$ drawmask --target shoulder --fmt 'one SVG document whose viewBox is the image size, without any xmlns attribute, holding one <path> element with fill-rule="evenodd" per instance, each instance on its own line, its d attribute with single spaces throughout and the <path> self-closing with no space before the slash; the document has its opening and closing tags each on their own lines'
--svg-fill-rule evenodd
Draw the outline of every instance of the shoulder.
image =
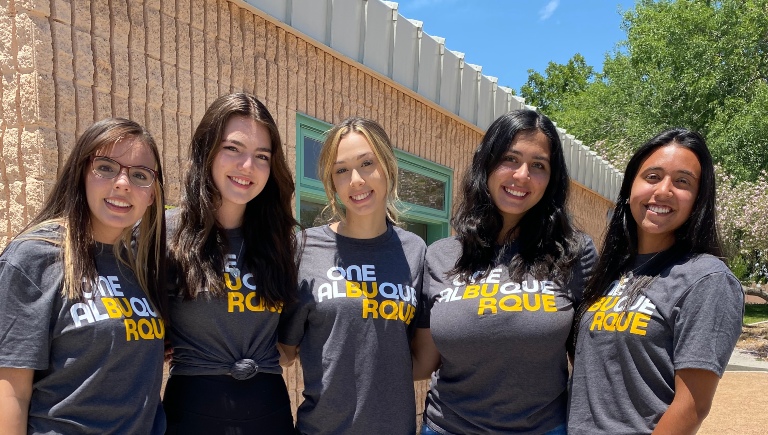
<svg viewBox="0 0 768 435">
<path fill-rule="evenodd" d="M 419 236 L 400 227 L 394 225 L 393 229 L 395 234 L 401 243 L 405 246 L 405 245 L 412 246 L 417 249 L 421 249 L 422 251 L 426 251 L 426 244 L 423 239 Z"/>
<path fill-rule="evenodd" d="M 450 237 L 441 239 L 431 244 L 427 249 L 428 255 L 433 254 L 449 252 L 460 251 L 462 247 L 461 243 L 455 235 Z"/>
<path fill-rule="evenodd" d="M 2 253 L 0 260 L 10 263 L 27 266 L 41 260 L 48 262 L 50 258 L 59 258 L 61 251 L 60 243 L 62 239 L 61 227 L 55 226 L 47 226 L 34 229 L 19 235 L 13 240 L 9 244 Z"/>
<path fill-rule="evenodd" d="M 696 254 L 691 256 L 687 256 L 679 260 L 666 271 L 662 272 L 662 277 L 673 286 L 689 291 L 694 289 L 709 288 L 720 291 L 729 291 L 733 293 L 742 293 L 742 288 L 741 284 L 722 260 L 714 256 L 707 254 Z"/>
<path fill-rule="evenodd" d="M 442 269 L 446 268 L 450 269 L 455 265 L 456 261 L 461 255 L 463 247 L 457 237 L 453 236 L 439 240 L 433 243 L 427 248 L 426 257 L 426 261 L 433 267 L 437 267 Z"/>
</svg>

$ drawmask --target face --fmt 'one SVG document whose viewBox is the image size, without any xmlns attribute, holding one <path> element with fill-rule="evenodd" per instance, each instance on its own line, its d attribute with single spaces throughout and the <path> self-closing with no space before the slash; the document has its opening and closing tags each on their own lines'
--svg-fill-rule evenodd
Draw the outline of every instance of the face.
<svg viewBox="0 0 768 435">
<path fill-rule="evenodd" d="M 632 185 L 629 201 L 631 213 L 637 225 L 639 253 L 657 252 L 671 247 L 675 242 L 674 232 L 686 222 L 692 212 L 698 192 L 701 173 L 701 166 L 695 154 L 688 149 L 672 144 L 661 147 L 652 152 L 641 165 Z"/>
<path fill-rule="evenodd" d="M 234 116 L 229 119 L 224 128 L 218 150 L 212 164 L 212 175 L 213 181 L 221 196 L 221 205 L 217 212 L 218 220 L 239 220 L 245 212 L 246 204 L 260 194 L 267 182 L 270 174 L 270 167 L 272 155 L 272 146 L 268 128 L 245 116 Z"/>
<path fill-rule="evenodd" d="M 492 200 L 504 219 L 503 234 L 516 225 L 525 214 L 540 201 L 546 190 L 551 175 L 549 139 L 540 130 L 519 132 L 513 139 L 501 160 L 500 164 L 489 174 L 487 182 Z"/>
<path fill-rule="evenodd" d="M 337 193 L 341 201 L 346 208 L 346 215 L 348 219 L 353 219 L 363 216 L 385 219 L 386 215 L 386 203 L 388 191 L 388 185 L 379 161 L 366 138 L 358 133 L 350 132 L 339 142 L 336 159 L 332 169 L 332 180 Z"/>
<path fill-rule="evenodd" d="M 91 215 L 91 227 L 94 240 L 101 243 L 114 244 L 124 229 L 131 227 L 143 216 L 147 208 L 154 202 L 154 185 L 146 187 L 139 187 L 130 181 L 127 169 L 123 168 L 119 169 L 119 173 L 112 179 L 97 175 L 93 169 L 94 165 L 103 165 L 99 169 L 104 173 L 108 173 L 110 169 L 103 163 L 97 161 L 88 165 L 88 170 L 85 176 L 85 186 L 86 196 Z M 125 138 L 117 142 L 108 153 L 99 152 L 95 155 L 108 157 L 123 166 L 141 166 L 153 169 L 157 169 L 157 163 L 149 147 L 135 138 Z"/>
</svg>

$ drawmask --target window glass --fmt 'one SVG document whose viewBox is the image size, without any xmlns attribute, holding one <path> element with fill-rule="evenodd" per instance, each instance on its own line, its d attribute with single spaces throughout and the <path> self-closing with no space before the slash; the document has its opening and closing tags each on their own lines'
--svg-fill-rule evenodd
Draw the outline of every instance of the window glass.
<svg viewBox="0 0 768 435">
<path fill-rule="evenodd" d="M 445 205 L 446 183 L 442 181 L 401 168 L 398 169 L 399 182 L 399 196 L 402 201 L 434 209 L 441 210 L 445 210 Z"/>
<path fill-rule="evenodd" d="M 401 226 L 402 228 L 415 234 L 422 238 L 427 243 L 427 232 L 428 226 L 427 224 L 412 222 L 405 221 L 401 221 Z"/>
<path fill-rule="evenodd" d="M 320 153 L 323 143 L 316 139 L 304 135 L 303 142 L 304 161 L 303 168 L 304 166 L 303 177 L 319 180 L 317 168 Z"/>
</svg>

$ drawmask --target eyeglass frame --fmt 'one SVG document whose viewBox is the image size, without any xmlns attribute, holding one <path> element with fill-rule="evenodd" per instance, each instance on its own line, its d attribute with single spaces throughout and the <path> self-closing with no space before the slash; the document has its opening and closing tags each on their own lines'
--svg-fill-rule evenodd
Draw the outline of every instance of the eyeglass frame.
<svg viewBox="0 0 768 435">
<path fill-rule="evenodd" d="M 158 180 L 158 171 L 142 165 L 124 165 L 117 161 L 106 156 L 98 155 L 92 155 L 90 159 L 92 173 L 102 179 L 113 180 L 121 175 L 125 168 L 128 180 L 131 185 L 141 188 L 150 188 Z M 102 175 L 97 172 L 94 166 L 96 159 L 103 159 L 116 164 L 119 166 L 119 170 L 114 177 L 109 178 Z M 130 177 L 130 169 L 137 168 L 148 170 L 153 176 L 152 181 L 146 186 L 137 185 Z"/>
</svg>

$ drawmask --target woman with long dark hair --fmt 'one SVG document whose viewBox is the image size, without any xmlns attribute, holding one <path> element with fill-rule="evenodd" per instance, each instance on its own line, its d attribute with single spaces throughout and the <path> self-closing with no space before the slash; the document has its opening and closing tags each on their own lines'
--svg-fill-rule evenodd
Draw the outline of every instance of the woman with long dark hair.
<svg viewBox="0 0 768 435">
<path fill-rule="evenodd" d="M 160 402 L 163 358 L 165 299 L 161 290 L 165 267 L 165 241 L 163 183 L 159 152 L 151 135 L 136 122 L 112 117 L 98 122 L 87 128 L 76 142 L 40 212 L 0 255 L 0 434 L 75 433 L 124 433 L 163 434 L 165 421 Z"/>
<path fill-rule="evenodd" d="M 177 276 L 170 300 L 170 343 L 173 350 L 170 375 L 163 401 L 168 418 L 168 433 L 191 434 L 259 433 L 282 434 L 293 433 L 293 423 L 287 389 L 281 374 L 276 331 L 280 314 L 285 305 L 293 301 L 296 293 L 296 242 L 291 204 L 294 186 L 285 158 L 277 126 L 266 107 L 252 95 L 238 93 L 220 97 L 210 105 L 193 135 L 189 153 L 190 161 L 179 209 L 169 214 L 170 254 Z"/>
<path fill-rule="evenodd" d="M 423 434 L 508 433 L 565 434 L 568 365 L 566 347 L 574 312 L 580 301 L 584 283 L 596 256 L 591 240 L 573 228 L 566 210 L 570 182 L 557 129 L 548 118 L 532 110 L 519 110 L 505 114 L 492 123 L 475 152 L 462 184 L 462 199 L 453 222 L 456 236 L 433 243 L 427 251 L 425 289 L 428 295 L 426 315 L 421 318 L 414 342 L 414 378 L 419 379 L 433 374 L 424 415 Z"/>
<path fill-rule="evenodd" d="M 585 300 L 577 316 L 575 355 L 570 402 L 568 432 L 574 434 L 628 434 L 657 433 L 694 434 L 707 414 L 718 383 L 741 331 L 743 296 L 740 283 L 719 258 L 722 254 L 715 217 L 715 180 L 713 163 L 704 139 L 697 133 L 684 129 L 673 129 L 662 132 L 640 147 L 630 159 L 596 269 L 585 290 Z"/>
<path fill-rule="evenodd" d="M 329 203 L 332 223 L 303 231 L 307 242 L 302 251 L 299 275 L 300 302 L 284 314 L 281 324 L 280 340 L 289 356 L 294 357 L 298 346 L 303 369 L 304 399 L 297 412 L 297 428 L 301 434 L 383 434 L 410 435 L 416 431 L 414 390 L 411 373 L 409 342 L 421 289 L 425 244 L 418 236 L 397 227 L 397 163 L 391 143 L 383 128 L 374 121 L 362 118 L 350 118 L 335 126 L 328 134 L 320 154 L 318 169 Z"/>
</svg>

